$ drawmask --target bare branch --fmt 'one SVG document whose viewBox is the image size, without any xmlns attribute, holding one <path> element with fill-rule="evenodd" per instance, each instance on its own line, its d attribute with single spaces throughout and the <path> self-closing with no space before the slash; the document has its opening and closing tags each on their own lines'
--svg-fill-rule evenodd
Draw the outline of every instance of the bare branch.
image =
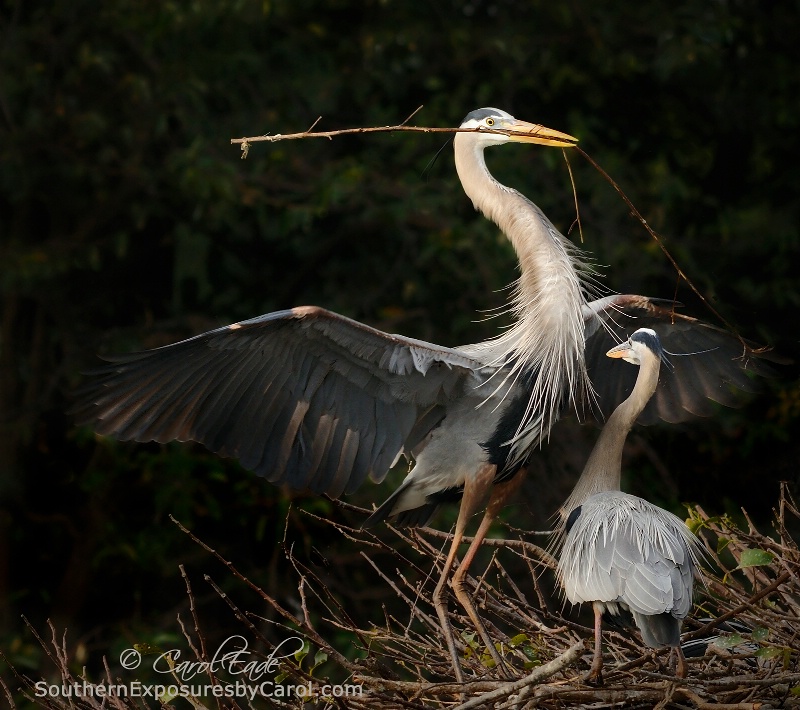
<svg viewBox="0 0 800 710">
<path fill-rule="evenodd" d="M 323 131 L 313 132 L 309 130 L 297 133 L 287 134 L 266 134 L 252 137 L 234 138 L 230 140 L 231 144 L 249 145 L 258 142 L 273 142 L 311 138 L 331 138 L 347 135 L 360 135 L 377 133 L 398 132 L 439 133 L 476 132 L 512 136 L 530 137 L 532 132 L 524 132 L 498 129 L 476 128 L 460 128 L 409 126 L 404 123 L 388 126 L 348 128 L 329 131 Z M 548 136 L 548 140 L 563 142 L 565 147 L 575 146 L 574 142 L 567 139 Z"/>
<path fill-rule="evenodd" d="M 581 653 L 585 648 L 585 641 L 582 640 L 574 644 L 565 652 L 552 661 L 537 668 L 528 675 L 521 679 L 506 684 L 497 689 L 485 694 L 474 698 L 457 706 L 454 710 L 466 710 L 484 705 L 544 681 L 573 664 L 579 657 Z"/>
</svg>

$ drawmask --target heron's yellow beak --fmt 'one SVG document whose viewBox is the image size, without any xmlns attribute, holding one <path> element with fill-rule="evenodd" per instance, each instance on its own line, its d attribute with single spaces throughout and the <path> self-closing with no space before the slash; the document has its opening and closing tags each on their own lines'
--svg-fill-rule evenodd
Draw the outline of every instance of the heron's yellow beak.
<svg viewBox="0 0 800 710">
<path fill-rule="evenodd" d="M 572 147 L 578 143 L 578 139 L 567 134 L 540 125 L 514 119 L 516 120 L 502 124 L 502 130 L 508 130 L 514 132 L 509 135 L 509 140 L 515 142 L 524 142 L 550 146 L 563 147 Z"/>
<path fill-rule="evenodd" d="M 630 343 L 627 341 L 610 349 L 606 354 L 609 358 L 624 358 L 631 355 L 631 348 Z"/>
</svg>

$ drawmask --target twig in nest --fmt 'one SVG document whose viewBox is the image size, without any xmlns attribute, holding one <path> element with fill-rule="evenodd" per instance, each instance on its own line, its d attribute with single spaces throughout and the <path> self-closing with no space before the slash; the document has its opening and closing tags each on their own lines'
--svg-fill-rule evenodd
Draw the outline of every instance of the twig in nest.
<svg viewBox="0 0 800 710">
<path fill-rule="evenodd" d="M 521 679 L 506 684 L 497 689 L 471 699 L 457 706 L 453 710 L 465 710 L 481 706 L 509 695 L 515 692 L 524 690 L 549 678 L 568 667 L 578 659 L 585 648 L 585 641 L 581 640 L 570 647 L 567 651 L 548 663 L 538 667 L 528 675 Z"/>
</svg>

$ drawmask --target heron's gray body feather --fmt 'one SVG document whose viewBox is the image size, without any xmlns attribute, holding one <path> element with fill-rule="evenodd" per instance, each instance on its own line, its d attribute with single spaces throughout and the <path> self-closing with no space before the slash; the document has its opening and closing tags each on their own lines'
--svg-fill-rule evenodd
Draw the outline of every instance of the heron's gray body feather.
<svg viewBox="0 0 800 710">
<path fill-rule="evenodd" d="M 691 608 L 697 541 L 682 521 L 674 515 L 638 497 L 618 491 L 605 491 L 591 496 L 581 504 L 580 511 L 565 538 L 559 566 L 559 573 L 566 597 L 571 603 L 600 602 L 610 614 L 616 614 L 618 606 L 631 612 L 647 644 L 651 646 L 674 645 L 679 641 L 679 621 L 686 617 Z M 673 621 L 660 617 L 666 613 Z"/>
</svg>

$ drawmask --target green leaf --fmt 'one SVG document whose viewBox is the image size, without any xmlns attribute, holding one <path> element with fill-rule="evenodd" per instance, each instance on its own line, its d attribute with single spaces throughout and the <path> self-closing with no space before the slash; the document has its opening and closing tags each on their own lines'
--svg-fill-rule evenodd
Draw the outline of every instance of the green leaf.
<svg viewBox="0 0 800 710">
<path fill-rule="evenodd" d="M 462 637 L 468 647 L 474 649 L 478 648 L 478 643 L 476 640 L 476 634 L 468 632 L 462 632 Z"/>
<path fill-rule="evenodd" d="M 328 654 L 321 649 L 317 651 L 314 657 L 314 664 L 310 670 L 312 673 L 319 666 L 324 663 L 328 660 Z"/>
<path fill-rule="evenodd" d="M 516 635 L 509 640 L 509 645 L 511 648 L 515 648 L 523 643 L 528 640 L 528 635 L 521 633 Z"/>
<path fill-rule="evenodd" d="M 725 649 L 731 649 L 743 643 L 744 639 L 740 634 L 731 634 L 731 635 L 718 638 L 714 640 L 713 645 Z"/>
<path fill-rule="evenodd" d="M 742 569 L 755 566 L 762 566 L 770 564 L 774 558 L 773 554 L 764 550 L 758 549 L 744 549 L 741 555 L 740 562 L 737 569 Z"/>
<path fill-rule="evenodd" d="M 299 666 L 308 654 L 310 650 L 310 645 L 308 642 L 304 642 L 303 647 L 297 651 L 293 656 L 297 662 Z"/>
<path fill-rule="evenodd" d="M 481 655 L 481 663 L 487 668 L 495 668 L 496 664 L 492 656 L 488 652 Z"/>
<path fill-rule="evenodd" d="M 756 641 L 763 641 L 767 639 L 770 633 L 769 629 L 765 627 L 756 627 L 752 632 L 752 639 Z"/>
<path fill-rule="evenodd" d="M 703 526 L 703 521 L 696 517 L 692 516 L 685 520 L 685 522 L 691 533 L 696 535 Z"/>
<path fill-rule="evenodd" d="M 731 541 L 728 539 L 721 536 L 718 540 L 716 550 L 717 554 L 721 553 L 725 548 L 727 548 Z"/>
<path fill-rule="evenodd" d="M 143 655 L 162 654 L 163 650 L 159 646 L 144 642 L 142 643 L 137 643 L 133 644 L 133 648 L 137 651 Z"/>
<path fill-rule="evenodd" d="M 756 657 L 763 659 L 770 659 L 775 658 L 781 656 L 784 652 L 784 648 L 774 647 L 765 647 L 759 649 L 755 654 Z"/>
</svg>

